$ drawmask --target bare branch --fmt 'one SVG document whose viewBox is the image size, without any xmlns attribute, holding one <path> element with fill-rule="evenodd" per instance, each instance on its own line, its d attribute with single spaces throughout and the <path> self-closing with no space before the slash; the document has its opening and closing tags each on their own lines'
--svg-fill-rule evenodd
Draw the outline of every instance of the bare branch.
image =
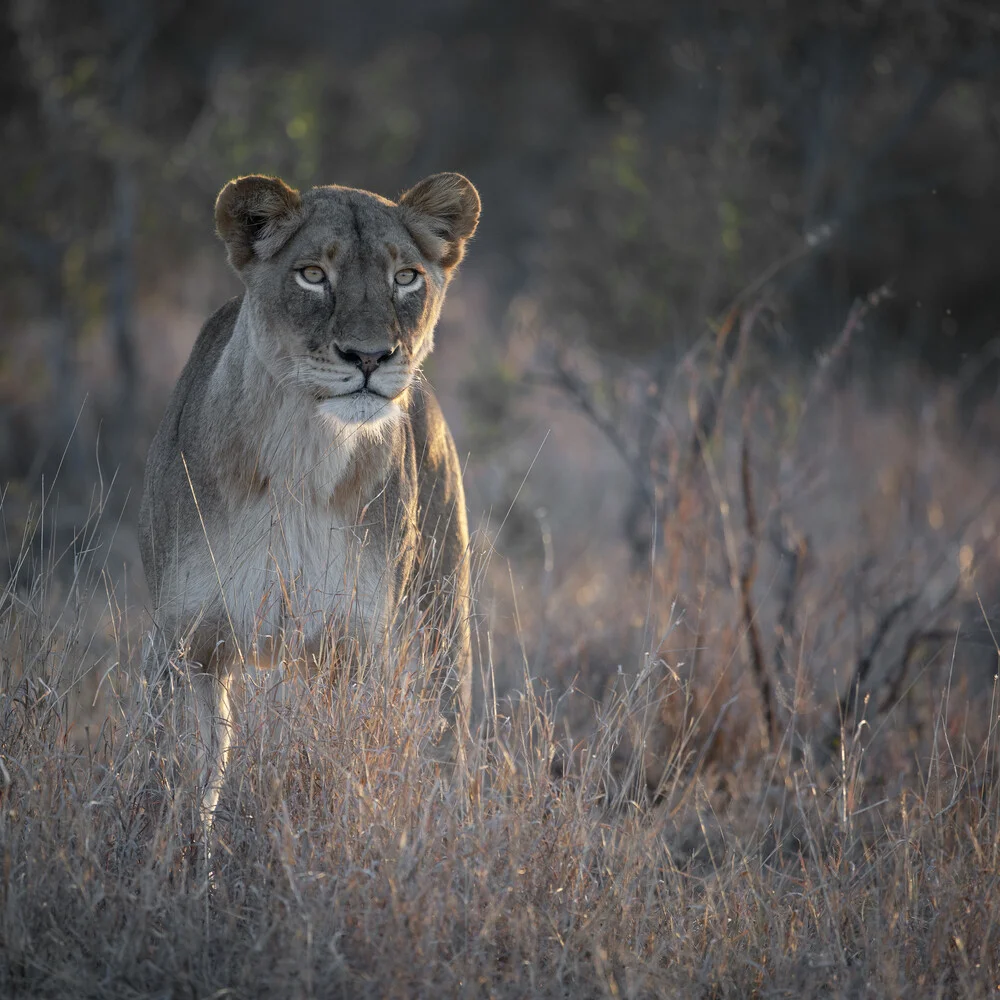
<svg viewBox="0 0 1000 1000">
<path fill-rule="evenodd" d="M 703 388 L 695 408 L 691 442 L 687 460 L 686 474 L 690 474 L 715 431 L 732 368 L 745 345 L 764 304 L 759 301 L 744 312 L 736 304 L 729 310 L 718 329 L 711 363 L 709 367 L 710 377 L 707 385 Z"/>
<path fill-rule="evenodd" d="M 786 650 L 792 645 L 795 632 L 795 598 L 802 578 L 809 549 L 808 539 L 803 536 L 797 536 L 784 518 L 780 527 L 776 526 L 772 536 L 772 543 L 778 551 L 784 570 L 783 578 L 778 590 L 780 608 L 775 627 L 777 640 L 774 653 L 775 671 L 778 680 L 787 675 Z"/>
<path fill-rule="evenodd" d="M 958 630 L 932 629 L 930 630 L 917 630 L 909 636 L 886 693 L 876 709 L 878 714 L 885 713 L 895 706 L 901 696 L 903 684 L 908 674 L 910 666 L 918 650 L 927 643 L 938 643 L 955 640 Z"/>
<path fill-rule="evenodd" d="M 768 736 L 773 740 L 776 735 L 776 721 L 773 703 L 773 691 L 764 656 L 762 640 L 752 601 L 752 589 L 756 577 L 759 536 L 757 516 L 752 486 L 747 421 L 746 415 L 741 452 L 741 478 L 745 515 L 745 523 L 747 538 L 747 549 L 739 579 L 742 613 L 749 651 L 750 664 L 760 693 Z"/>
<path fill-rule="evenodd" d="M 655 493 L 648 473 L 634 455 L 615 423 L 598 409 L 586 385 L 578 375 L 569 369 L 559 357 L 551 359 L 548 374 L 541 379 L 545 383 L 560 390 L 575 403 L 581 412 L 605 437 L 619 455 L 631 473 L 641 494 L 651 513 L 655 513 L 656 505 Z"/>
<path fill-rule="evenodd" d="M 860 656 L 846 694 L 839 699 L 836 723 L 839 729 L 840 720 L 851 717 L 862 700 L 861 690 L 867 679 L 876 656 L 895 622 L 915 605 L 919 597 L 919 593 L 911 593 L 895 603 L 882 616 L 872 633 L 864 653 Z"/>
</svg>

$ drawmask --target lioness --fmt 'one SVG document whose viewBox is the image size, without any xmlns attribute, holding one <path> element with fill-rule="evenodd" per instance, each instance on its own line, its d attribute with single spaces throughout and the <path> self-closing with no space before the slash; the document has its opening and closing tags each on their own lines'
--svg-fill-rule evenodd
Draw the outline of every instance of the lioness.
<svg viewBox="0 0 1000 1000">
<path fill-rule="evenodd" d="M 463 725 L 470 697 L 468 532 L 460 466 L 453 441 L 432 390 L 419 379 L 450 280 L 477 225 L 481 204 L 473 184 L 457 173 L 431 175 L 394 202 L 366 191 L 326 185 L 301 194 L 272 176 L 242 176 L 223 187 L 215 206 L 216 229 L 246 292 L 208 319 L 179 378 L 148 455 L 140 517 L 142 559 L 153 602 L 154 638 L 146 658 L 163 674 L 182 661 L 189 667 L 200 736 L 204 818 L 211 824 L 230 744 L 230 688 L 246 664 L 315 655 L 334 630 L 346 631 L 370 650 L 388 638 L 403 606 L 447 645 L 433 680 L 441 684 L 457 725 Z"/>
</svg>

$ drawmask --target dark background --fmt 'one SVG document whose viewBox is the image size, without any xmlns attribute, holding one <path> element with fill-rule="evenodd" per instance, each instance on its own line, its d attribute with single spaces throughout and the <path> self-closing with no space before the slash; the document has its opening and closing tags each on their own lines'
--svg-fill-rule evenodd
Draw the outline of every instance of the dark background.
<svg viewBox="0 0 1000 1000">
<path fill-rule="evenodd" d="M 271 171 L 300 186 L 337 181 L 393 195 L 429 172 L 456 168 L 479 185 L 485 205 L 481 229 L 462 280 L 477 291 L 475 325 L 499 339 L 508 332 L 511 301 L 528 295 L 548 332 L 619 354 L 676 358 L 750 281 L 817 238 L 822 245 L 782 269 L 774 282 L 787 330 L 773 347 L 782 355 L 810 356 L 841 325 L 855 298 L 887 283 L 894 293 L 866 338 L 861 374 L 884 380 L 898 357 L 917 359 L 935 372 L 957 372 L 997 337 L 1000 299 L 1000 8 L 988 0 L 856 0 L 852 2 L 561 2 L 432 0 L 364 4 L 113 0 L 10 0 L 0 20 L 0 98 L 4 107 L 0 235 L 1 477 L 23 479 L 58 461 L 84 399 L 90 400 L 75 441 L 88 457 L 99 425 L 113 465 L 133 457 L 127 443 L 155 416 L 174 370 L 152 362 L 148 314 L 192 295 L 177 287 L 201 272 L 206 308 L 234 292 L 210 233 L 213 196 L 229 176 Z M 196 330 L 179 322 L 168 334 L 187 346 Z M 976 371 L 980 390 L 993 388 L 985 361 Z"/>
<path fill-rule="evenodd" d="M 128 600 L 145 602 L 133 531 L 144 454 L 174 380 L 205 317 L 240 288 L 211 229 L 214 197 L 229 177 L 253 171 L 278 174 L 296 186 L 338 182 L 393 196 L 432 171 L 461 170 L 481 189 L 481 228 L 450 294 L 430 371 L 464 457 L 471 518 L 527 578 L 547 616 L 580 617 L 600 642 L 643 613 L 614 611 L 595 581 L 616 596 L 673 529 L 683 543 L 658 571 L 664 596 L 738 592 L 740 538 L 771 552 L 780 575 L 799 532 L 809 539 L 815 604 L 831 614 L 829 632 L 855 647 L 902 592 L 925 592 L 942 565 L 970 581 L 997 529 L 979 517 L 994 490 L 1000 289 L 1000 8 L 990 0 L 839 0 L 751 2 L 555 0 L 347 3 L 101 0 L 10 0 L 0 17 L 0 98 L 4 106 L 0 191 L 0 469 L 10 552 L 38 526 L 37 508 L 57 494 L 65 566 L 84 548 L 79 525 L 100 508 L 118 545 L 107 561 L 137 584 Z M 752 411 L 759 525 L 727 523 L 746 503 L 737 432 Z M 780 620 L 777 581 L 765 567 L 755 587 Z M 698 578 L 695 538 L 718 560 Z M 555 640 L 543 621 L 536 636 L 540 658 Z M 624 552 L 631 569 L 604 572 Z"/>
</svg>

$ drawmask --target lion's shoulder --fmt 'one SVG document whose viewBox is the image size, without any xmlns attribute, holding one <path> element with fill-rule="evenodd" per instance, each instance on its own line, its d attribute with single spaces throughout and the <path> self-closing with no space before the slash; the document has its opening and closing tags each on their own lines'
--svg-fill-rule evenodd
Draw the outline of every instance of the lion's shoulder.
<svg viewBox="0 0 1000 1000">
<path fill-rule="evenodd" d="M 232 338 L 243 299 L 243 295 L 232 298 L 213 313 L 202 327 L 176 385 L 171 404 L 183 399 L 192 384 L 209 376 L 215 369 L 227 345 Z"/>
<path fill-rule="evenodd" d="M 232 336 L 243 297 L 238 296 L 223 305 L 204 323 L 169 399 L 163 418 L 150 446 L 145 470 L 143 496 L 139 511 L 140 542 L 146 567 L 157 566 L 156 572 L 149 570 L 151 577 L 158 579 L 161 568 L 154 552 L 154 523 L 159 522 L 161 529 L 173 526 L 178 498 L 186 496 L 186 478 L 181 464 L 185 461 L 198 462 L 200 457 L 193 446 L 198 435 L 192 432 L 204 418 L 200 411 L 204 395 L 201 388 L 211 376 Z"/>
<path fill-rule="evenodd" d="M 413 394 L 408 414 L 412 429 L 414 453 L 419 485 L 420 502 L 424 510 L 450 509 L 457 501 L 464 508 L 464 497 L 462 491 L 462 472 L 458 453 L 446 419 L 436 396 L 429 388 L 423 387 Z"/>
</svg>

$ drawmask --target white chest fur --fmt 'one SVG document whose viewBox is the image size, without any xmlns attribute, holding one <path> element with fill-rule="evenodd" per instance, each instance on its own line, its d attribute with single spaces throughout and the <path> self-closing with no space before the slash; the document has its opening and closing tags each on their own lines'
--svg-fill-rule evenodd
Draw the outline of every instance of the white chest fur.
<svg viewBox="0 0 1000 1000">
<path fill-rule="evenodd" d="M 328 628 L 349 625 L 371 635 L 384 621 L 384 576 L 379 574 L 354 527 L 339 522 L 326 507 L 275 492 L 242 510 L 219 534 L 225 548 L 216 589 L 223 604 L 221 611 L 229 618 L 239 641 L 252 651 L 284 645 L 290 648 L 314 646 Z"/>
<path fill-rule="evenodd" d="M 220 508 L 205 512 L 203 535 L 184 548 L 178 568 L 184 621 L 215 621 L 227 632 L 232 631 L 244 657 L 265 660 L 283 646 L 288 652 L 316 647 L 329 628 L 349 628 L 372 639 L 380 635 L 386 624 L 387 574 L 374 546 L 365 546 L 364 531 L 337 514 L 331 500 L 338 483 L 344 478 L 356 450 L 358 427 L 340 424 L 294 396 L 273 402 L 267 419 L 241 432 L 255 443 L 254 465 L 267 490 L 254 496 L 228 491 Z"/>
</svg>

